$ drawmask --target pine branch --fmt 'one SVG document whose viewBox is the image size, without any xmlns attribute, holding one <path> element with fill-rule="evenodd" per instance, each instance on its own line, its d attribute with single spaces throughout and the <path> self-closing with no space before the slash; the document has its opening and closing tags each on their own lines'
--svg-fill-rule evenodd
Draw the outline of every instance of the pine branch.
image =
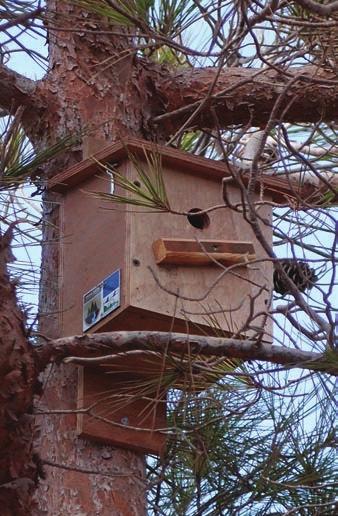
<svg viewBox="0 0 338 516">
<path fill-rule="evenodd" d="M 289 368 L 294 367 L 323 372 L 334 375 L 338 375 L 337 367 L 325 360 L 325 355 L 318 353 L 303 351 L 251 340 L 246 340 L 189 335 L 176 333 L 170 334 L 163 332 L 141 331 L 121 332 L 81 335 L 51 340 L 35 350 L 35 356 L 38 368 L 42 371 L 50 361 L 60 362 L 62 361 L 80 363 L 81 365 L 101 362 L 97 355 L 103 356 L 118 353 L 123 353 L 136 350 L 141 351 L 151 350 L 159 352 L 164 351 L 180 353 L 184 351 L 190 356 L 202 354 L 206 356 L 220 356 L 228 358 L 239 358 L 243 360 L 259 360 L 281 365 Z"/>
<path fill-rule="evenodd" d="M 219 72 L 218 68 L 188 69 L 179 69 L 166 74 L 159 74 L 156 79 L 157 92 L 166 107 L 166 112 L 154 118 L 153 122 L 162 126 L 171 134 L 191 117 L 189 126 L 214 127 L 216 114 L 220 128 L 234 124 L 244 124 L 248 123 L 252 126 L 261 126 L 266 123 L 277 100 L 286 87 L 287 82 L 292 78 L 292 85 L 288 90 L 280 110 L 284 112 L 283 121 L 293 123 L 325 121 L 338 121 L 338 84 L 333 74 L 315 66 L 305 66 L 288 70 L 241 68 L 227 68 Z M 216 85 L 211 90 L 216 74 L 219 74 Z"/>
<path fill-rule="evenodd" d="M 0 32 L 3 32 L 15 26 L 22 25 L 26 25 L 32 20 L 38 16 L 43 12 L 43 8 L 39 5 L 37 8 L 31 11 L 24 12 L 16 16 L 14 15 L 6 22 L 0 25 Z"/>
<path fill-rule="evenodd" d="M 41 99 L 36 95 L 37 87 L 37 82 L 30 79 L 2 65 L 0 68 L 0 107 L 9 112 L 14 112 L 18 107 L 23 106 L 33 110 L 38 106 L 41 105 Z"/>
</svg>

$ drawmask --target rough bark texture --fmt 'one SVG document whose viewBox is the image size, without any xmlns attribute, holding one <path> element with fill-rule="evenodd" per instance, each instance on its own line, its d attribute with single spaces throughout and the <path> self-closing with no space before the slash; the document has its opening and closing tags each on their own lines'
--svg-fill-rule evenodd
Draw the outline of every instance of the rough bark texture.
<svg viewBox="0 0 338 516">
<path fill-rule="evenodd" d="M 5 67 L 0 65 L 0 91 L 1 107 L 5 109 L 9 112 L 14 112 L 20 106 L 25 105 L 26 107 L 34 110 L 34 115 L 35 117 L 40 104 L 41 108 L 46 108 L 42 98 L 35 94 L 37 90 L 37 83 Z"/>
<path fill-rule="evenodd" d="M 31 139 L 37 147 L 56 141 L 58 137 L 83 131 L 82 146 L 56 162 L 48 171 L 49 175 L 57 174 L 63 168 L 101 148 L 108 143 L 128 134 L 144 137 L 144 120 L 141 110 L 148 89 L 142 83 L 142 70 L 133 66 L 133 57 L 128 52 L 124 58 L 123 52 L 130 46 L 127 39 L 114 39 L 110 36 L 69 32 L 54 32 L 50 29 L 50 72 L 39 85 L 42 95 L 50 99 L 49 108 L 34 127 L 29 129 Z M 38 421 L 41 426 L 41 457 L 51 462 L 68 466 L 75 470 L 46 466 L 47 479 L 41 483 L 37 495 L 41 514 L 60 515 L 68 514 L 101 515 L 143 515 L 145 510 L 144 457 L 128 450 L 116 449 L 78 439 L 76 433 L 75 416 L 45 416 Z M 59 219 L 58 198 L 49 194 L 45 196 L 45 206 L 40 308 L 41 312 L 40 331 L 48 337 L 58 337 L 60 333 L 58 322 L 59 277 L 58 235 Z M 47 409 L 76 408 L 77 388 L 77 371 L 74 366 L 60 369 L 51 368 L 44 376 L 45 392 L 39 407 Z M 50 22 L 66 28 L 76 11 L 72 5 L 53 1 L 49 3 Z M 75 468 L 106 472 L 116 476 L 112 478 L 81 473 Z M 91 17 L 87 23 L 92 30 L 96 22 Z M 110 55 L 114 66 L 107 66 L 106 60 Z M 83 13 L 77 12 L 86 25 L 86 18 Z"/>
<path fill-rule="evenodd" d="M 71 415 L 44 415 L 37 418 L 41 425 L 42 435 L 40 452 L 42 458 L 57 466 L 45 465 L 46 481 L 40 481 L 37 496 L 40 510 L 38 514 L 61 516 L 70 514 L 79 515 L 121 516 L 130 515 L 138 516 L 145 513 L 144 457 L 128 450 L 116 449 L 77 438 L 75 431 L 76 427 L 76 414 Z M 43 402 L 39 405 L 39 409 L 75 409 L 77 396 L 77 367 L 62 366 L 61 368 L 50 367 L 44 377 L 47 387 Z M 80 470 L 98 472 L 103 474 L 87 474 Z M 69 469 L 56 467 L 64 465 Z"/>
<path fill-rule="evenodd" d="M 49 47 L 50 71 L 44 80 L 39 83 L 39 94 L 49 99 L 48 111 L 40 120 L 40 135 L 35 127 L 34 133 L 40 143 L 44 135 L 48 135 L 49 141 L 68 132 L 72 134 L 77 131 L 84 133 L 81 151 L 86 155 L 108 143 L 124 136 L 132 134 L 147 138 L 151 134 L 145 130 L 146 111 L 144 107 L 148 105 L 152 92 L 148 74 L 142 66 L 136 63 L 131 40 L 126 32 L 126 37 L 115 37 L 109 34 L 91 32 L 55 31 L 51 29 L 49 33 Z M 75 14 L 81 19 L 81 28 L 93 30 L 105 29 L 102 19 L 97 20 L 92 16 L 77 10 L 73 6 L 51 0 L 48 4 L 50 25 L 54 25 L 72 29 Z"/>
<path fill-rule="evenodd" d="M 187 127 L 215 127 L 215 115 L 221 127 L 249 123 L 254 126 L 262 126 L 267 123 L 276 100 L 287 89 L 279 114 L 283 113 L 283 122 L 299 122 L 338 121 L 338 88 L 336 77 L 326 70 L 313 66 L 298 67 L 282 73 L 272 69 L 225 68 L 221 72 L 214 68 L 169 70 L 136 57 L 128 51 L 128 37 L 123 38 L 124 44 L 116 43 L 116 53 L 112 52 L 114 42 L 106 40 L 106 46 L 96 46 L 97 36 L 92 34 L 86 37 L 69 32 L 59 35 L 64 43 L 60 46 L 55 43 L 52 55 L 53 65 L 47 79 L 36 83 L 0 66 L 0 88 L 1 106 L 12 112 L 20 105 L 26 105 L 26 119 L 27 133 L 31 134 L 30 123 L 34 120 L 33 136 L 39 134 L 39 145 L 52 136 L 63 136 L 66 132 L 85 131 L 83 151 L 88 155 L 100 145 L 129 134 L 137 134 L 145 138 L 163 139 L 178 129 L 194 114 Z M 104 48 L 116 59 L 116 54 L 121 55 L 118 64 L 105 70 Z M 58 88 L 62 79 L 65 98 L 61 97 Z M 48 117 L 36 117 L 48 108 Z M 93 47 L 90 52 L 90 39 Z M 70 46 L 72 51 L 66 54 Z"/>
<path fill-rule="evenodd" d="M 200 105 L 203 99 L 208 99 L 202 110 L 197 113 L 189 124 L 205 127 L 215 127 L 215 116 L 220 127 L 249 123 L 253 126 L 262 126 L 267 123 L 278 96 L 288 88 L 278 116 L 286 109 L 281 121 L 290 122 L 303 122 L 330 121 L 338 119 L 338 85 L 333 75 L 316 67 L 308 66 L 289 70 L 282 74 L 272 69 L 265 70 L 230 68 L 221 71 L 213 88 L 212 87 L 218 70 L 213 68 L 193 69 L 184 69 L 169 73 L 159 74 L 156 83 L 157 90 L 161 97 L 166 112 L 164 116 L 158 116 L 154 121 L 165 127 L 168 133 L 177 130 Z M 289 81 L 294 81 L 292 85 L 288 86 Z"/>
<path fill-rule="evenodd" d="M 8 275 L 7 264 L 12 258 L 9 248 L 11 233 L 11 228 L 0 239 L 0 508 L 1 516 L 26 516 L 32 510 L 32 494 L 36 486 L 39 474 L 39 460 L 33 449 L 34 430 L 33 399 L 37 375 L 32 354 L 32 350 L 27 340 L 24 325 L 24 314 L 18 309 L 15 292 L 15 288 Z"/>
</svg>

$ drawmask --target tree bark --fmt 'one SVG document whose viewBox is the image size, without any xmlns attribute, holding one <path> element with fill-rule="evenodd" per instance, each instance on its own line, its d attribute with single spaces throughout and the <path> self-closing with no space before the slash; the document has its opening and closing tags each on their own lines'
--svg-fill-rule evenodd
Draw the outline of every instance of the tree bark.
<svg viewBox="0 0 338 516">
<path fill-rule="evenodd" d="M 285 98 L 282 103 L 279 115 L 285 111 L 283 117 L 278 119 L 284 122 L 310 122 L 338 120 L 338 84 L 335 76 L 324 70 L 314 66 L 307 66 L 287 70 L 238 68 L 229 68 L 220 71 L 214 68 L 190 69 L 180 69 L 165 73 L 159 73 L 156 79 L 156 87 L 165 108 L 165 113 L 154 118 L 154 123 L 165 127 L 168 134 L 177 130 L 200 106 L 202 101 L 207 99 L 202 110 L 198 111 L 188 125 L 213 128 L 217 120 L 220 127 L 226 127 L 230 125 L 247 124 L 254 126 L 264 126 L 270 118 L 271 112 L 279 96 L 286 90 Z"/>
<path fill-rule="evenodd" d="M 34 425 L 33 410 L 33 396 L 37 386 L 37 373 L 31 347 L 28 342 L 24 326 L 25 318 L 23 313 L 18 309 L 14 283 L 10 280 L 7 269 L 7 263 L 13 259 L 9 247 L 12 234 L 11 226 L 6 233 L 0 237 L 0 385 L 0 511 L 3 516 L 25 516 L 32 511 L 32 494 L 35 489 L 39 475 L 39 459 L 33 448 Z"/>
<path fill-rule="evenodd" d="M 107 39 L 103 46 L 95 48 L 96 58 L 87 59 L 93 53 L 87 37 L 85 42 L 77 42 L 76 34 L 70 32 L 57 36 L 69 41 L 73 52 L 66 56 L 66 49 L 55 44 L 54 59 L 56 63 L 45 80 L 36 83 L 0 65 L 0 106 L 10 111 L 21 105 L 26 106 L 27 132 L 31 134 L 31 121 L 34 117 L 40 129 L 40 145 L 53 134 L 60 136 L 65 132 L 84 132 L 84 154 L 91 154 L 98 146 L 129 134 L 137 134 L 147 139 L 156 135 L 156 139 L 163 140 L 178 129 L 191 117 L 188 127 L 214 128 L 217 122 L 220 127 L 243 124 L 254 126 L 263 126 L 268 122 L 272 110 L 279 96 L 285 91 L 285 97 L 280 107 L 283 122 L 296 123 L 330 122 L 338 120 L 338 84 L 335 75 L 323 69 L 311 65 L 287 70 L 239 68 L 227 68 L 220 71 L 215 68 L 170 70 L 138 58 L 131 53 L 127 35 L 115 50 L 121 54 L 119 66 L 114 67 L 114 72 L 100 72 L 100 65 L 114 48 L 114 42 Z M 58 92 L 59 80 L 63 81 L 63 97 Z M 49 111 L 48 116 L 40 116 L 42 110 Z M 38 132 L 35 127 L 32 137 Z M 92 45 L 96 43 L 94 35 Z M 82 46 L 83 53 L 78 52 Z"/>
<path fill-rule="evenodd" d="M 53 163 L 45 173 L 50 176 L 98 150 L 109 143 L 128 134 L 147 138 L 142 107 L 147 102 L 148 90 L 143 82 L 142 71 L 134 67 L 134 57 L 129 53 L 130 43 L 129 38 L 113 38 L 109 35 L 68 31 L 53 31 L 51 26 L 58 25 L 73 29 L 74 15 L 78 15 L 80 27 L 99 27 L 99 21 L 75 8 L 72 3 L 57 2 L 53 1 L 48 2 L 50 71 L 39 86 L 43 95 L 51 99 L 48 109 L 35 125 L 28 127 L 29 135 L 36 149 L 54 143 L 59 138 L 68 134 L 82 133 L 82 145 Z M 41 429 L 41 457 L 51 463 L 64 464 L 67 468 L 46 466 L 47 480 L 41 483 L 36 494 L 41 514 L 60 514 L 141 515 L 145 513 L 144 457 L 132 451 L 113 448 L 79 439 L 76 434 L 76 420 L 74 415 L 58 416 L 39 418 Z M 53 194 L 46 194 L 44 198 L 44 217 L 40 309 L 40 332 L 46 336 L 55 338 L 60 336 L 59 315 L 59 198 Z M 51 368 L 44 374 L 44 394 L 38 407 L 48 409 L 76 409 L 77 391 L 77 367 Z M 84 474 L 80 469 L 113 473 L 112 477 Z M 107 59 L 111 55 L 112 65 L 107 67 Z"/>
<path fill-rule="evenodd" d="M 179 70 L 172 71 L 138 59 L 127 30 L 122 38 L 92 30 L 104 28 L 102 21 L 75 8 L 72 2 L 49 0 L 47 4 L 47 23 L 50 46 L 50 63 L 48 75 L 40 82 L 31 81 L 0 66 L 0 105 L 10 111 L 22 105 L 27 107 L 23 120 L 27 133 L 36 149 L 44 148 L 69 134 L 82 133 L 82 145 L 50 164 L 45 173 L 50 176 L 125 135 L 161 140 L 178 129 L 196 109 L 201 109 L 189 122 L 189 126 L 214 127 L 217 122 L 223 126 L 250 122 L 254 125 L 264 125 L 269 119 L 273 105 L 290 82 L 282 109 L 287 108 L 283 121 L 306 122 L 322 120 L 338 120 L 338 97 L 337 84 L 328 72 L 311 67 L 285 72 L 230 68 L 221 71 L 215 86 L 211 87 L 218 72 L 213 69 Z M 130 514 L 141 515 L 145 513 L 144 458 L 130 451 L 117 450 L 79 440 L 75 432 L 75 416 L 46 416 L 41 422 L 41 453 L 44 459 L 84 470 L 113 471 L 117 475 L 114 480 L 98 475 L 87 475 L 77 470 L 47 467 L 48 478 L 38 491 L 40 510 L 46 514 Z M 9 389 L 4 399 L 14 390 L 10 414 L 20 414 L 14 425 L 19 434 L 32 435 L 33 429 L 28 415 L 32 404 L 34 371 L 31 354 L 22 330 L 22 317 L 15 307 L 14 295 L 4 268 L 0 280 L 4 295 L 0 300 L 5 318 L 0 330 L 5 352 L 3 358 L 5 375 L 13 371 L 15 382 L 7 377 Z M 40 308 L 40 332 L 51 339 L 60 338 L 59 315 L 59 197 L 49 193 L 44 196 L 44 216 Z M 45 394 L 40 404 L 47 409 L 76 408 L 76 368 L 68 365 L 57 369 L 52 366 L 44 376 Z M 12 452 L 11 462 L 5 453 L 4 470 L 9 479 L 29 478 L 21 492 L 27 516 L 30 512 L 29 496 L 32 491 L 37 468 L 30 460 L 33 454 L 30 440 L 25 446 L 21 461 L 11 441 L 5 441 Z M 3 418 L 0 430 L 7 440 L 8 430 Z M 81 28 L 74 33 L 73 20 L 77 20 Z M 53 26 L 64 27 L 65 31 L 53 30 Z M 10 362 L 7 351 L 11 352 L 14 362 Z M 88 26 L 89 32 L 80 32 Z"/>
<path fill-rule="evenodd" d="M 0 65 L 0 106 L 10 112 L 15 112 L 19 106 L 25 106 L 26 108 L 34 110 L 34 116 L 37 117 L 39 113 L 36 113 L 38 106 L 43 104 L 42 98 L 38 95 L 36 95 L 38 83 L 21 75 L 5 66 Z M 43 108 L 47 108 L 45 104 Z"/>
</svg>

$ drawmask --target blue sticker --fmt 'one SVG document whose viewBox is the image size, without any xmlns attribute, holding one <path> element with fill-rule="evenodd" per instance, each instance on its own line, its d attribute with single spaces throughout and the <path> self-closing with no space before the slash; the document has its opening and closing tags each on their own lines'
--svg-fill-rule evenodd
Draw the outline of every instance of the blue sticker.
<svg viewBox="0 0 338 516">
<path fill-rule="evenodd" d="M 117 309 L 120 305 L 120 270 L 117 270 L 107 277 L 98 285 L 92 289 L 83 296 L 83 331 L 86 331 L 110 313 Z"/>
<path fill-rule="evenodd" d="M 117 309 L 120 305 L 120 270 L 118 270 L 103 280 L 103 315 L 106 315 L 111 312 Z"/>
</svg>

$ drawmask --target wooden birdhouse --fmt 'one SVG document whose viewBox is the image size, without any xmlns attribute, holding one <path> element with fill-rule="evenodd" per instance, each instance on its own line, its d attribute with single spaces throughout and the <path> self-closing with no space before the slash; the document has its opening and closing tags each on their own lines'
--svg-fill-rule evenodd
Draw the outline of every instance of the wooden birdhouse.
<svg viewBox="0 0 338 516">
<path fill-rule="evenodd" d="M 265 314 L 272 286 L 272 267 L 264 251 L 241 212 L 242 199 L 240 190 L 231 179 L 227 185 L 227 196 L 235 210 L 225 206 L 222 193 L 222 178 L 231 176 L 231 171 L 225 163 L 194 156 L 184 152 L 133 139 L 112 145 L 54 177 L 48 188 L 61 193 L 61 254 L 60 316 L 63 336 L 86 332 L 106 332 L 120 330 L 152 330 L 214 335 L 251 334 L 255 329 L 246 325 L 248 314 Z M 131 401 L 127 406 L 114 403 L 115 427 L 109 426 L 106 419 L 113 403 L 109 395 L 102 404 L 101 421 L 83 415 L 79 417 L 79 434 L 122 446 L 129 446 L 144 452 L 160 453 L 166 437 L 155 429 L 165 428 L 165 392 L 157 393 L 156 401 L 151 404 L 149 394 L 142 400 Z M 135 193 L 123 191 L 110 171 L 115 171 L 140 190 L 144 189 L 137 163 L 146 171 L 155 156 L 160 169 L 171 212 L 157 212 L 134 205 L 117 204 L 108 199 L 110 194 L 135 197 Z M 119 373 L 103 375 L 94 370 L 82 371 L 79 386 L 80 403 L 95 402 L 101 393 L 113 389 L 115 394 L 126 388 L 126 378 L 139 378 L 142 361 L 134 359 L 123 360 Z M 256 193 L 256 200 L 285 202 L 287 197 L 295 195 L 286 180 L 267 177 Z M 271 205 L 262 203 L 258 210 L 261 220 L 260 228 L 267 242 L 272 243 Z M 271 338 L 271 323 L 265 320 L 266 338 Z M 264 315 L 258 315 L 254 321 L 255 328 L 262 324 Z M 150 369 L 158 367 L 156 360 Z"/>
</svg>

